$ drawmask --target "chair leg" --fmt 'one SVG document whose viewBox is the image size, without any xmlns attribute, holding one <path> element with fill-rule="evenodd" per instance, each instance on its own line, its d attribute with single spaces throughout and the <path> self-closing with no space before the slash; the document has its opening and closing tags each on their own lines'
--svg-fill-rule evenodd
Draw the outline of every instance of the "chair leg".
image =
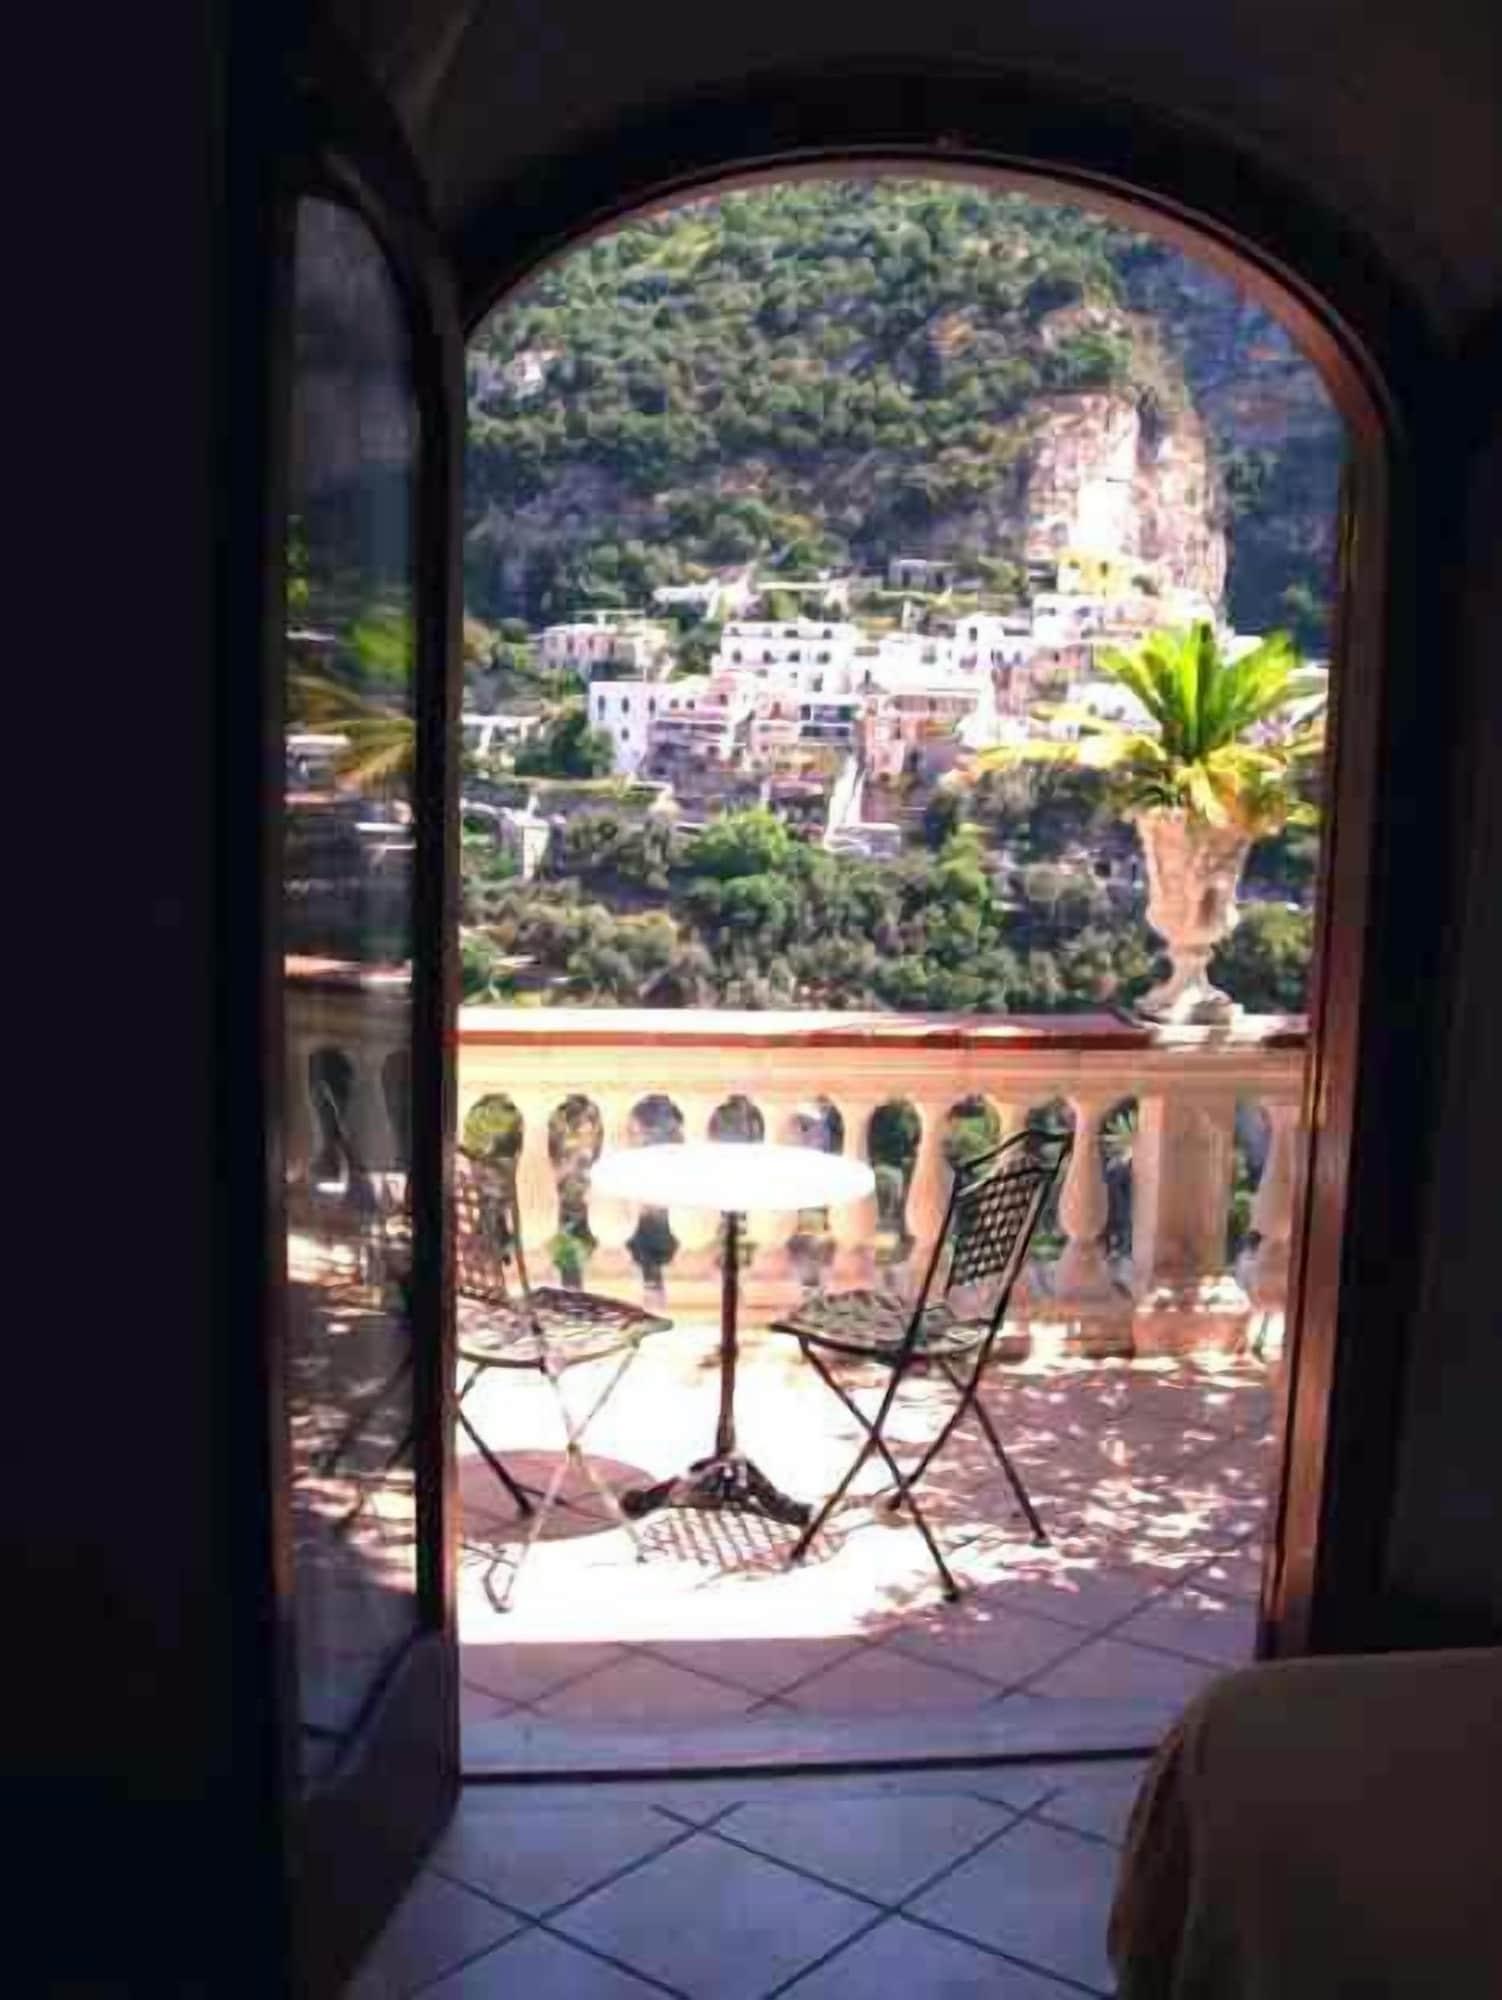
<svg viewBox="0 0 1502 2000">
<path fill-rule="evenodd" d="M 626 1349 L 598 1395 L 581 1418 L 574 1420 L 563 1390 L 563 1370 L 546 1371 L 558 1403 L 566 1434 L 566 1450 L 615 1520 L 627 1533 L 638 1561 L 645 1561 L 645 1551 L 635 1525 L 622 1506 L 620 1498 L 602 1477 L 583 1447 L 583 1440 L 588 1428 L 616 1391 L 636 1357 L 638 1349 L 632 1346 Z"/>
<path fill-rule="evenodd" d="M 1004 1447 L 980 1395 L 985 1360 L 978 1361 L 967 1383 L 951 1363 L 941 1357 L 940 1368 L 959 1398 L 955 1408 L 916 1466 L 900 1483 L 904 1498 L 920 1482 L 940 1454 L 966 1413 L 973 1411 L 1007 1479 L 1014 1497 L 1027 1522 L 1035 1544 L 1046 1545 L 1048 1538 L 1022 1480 Z"/>
<path fill-rule="evenodd" d="M 463 1407 L 465 1398 L 484 1371 L 481 1366 L 475 1366 L 458 1392 L 456 1399 L 456 1420 L 475 1446 L 496 1479 L 511 1499 L 520 1515 L 527 1517 L 534 1513 L 534 1501 L 479 1433 Z"/>
<path fill-rule="evenodd" d="M 984 1402 L 981 1381 L 982 1370 L 978 1368 L 972 1382 L 971 1407 L 988 1440 L 1010 1486 L 1015 1499 L 1028 1524 L 1035 1544 L 1046 1545 L 1048 1537 L 1022 1479 L 1004 1446 Z M 963 1387 L 947 1364 L 944 1370 L 952 1385 L 963 1394 Z"/>
<path fill-rule="evenodd" d="M 857 1404 L 834 1373 L 811 1351 L 806 1351 L 808 1360 L 820 1378 L 844 1406 L 857 1423 L 871 1438 L 873 1444 L 882 1457 L 894 1481 L 900 1484 L 902 1479 L 901 1471 L 884 1438 L 867 1420 Z M 877 1422 L 886 1414 L 883 1410 Z"/>
<path fill-rule="evenodd" d="M 542 1526 L 558 1501 L 570 1466 L 577 1464 L 629 1535 L 637 1561 L 645 1560 L 645 1552 L 632 1523 L 626 1518 L 615 1497 L 584 1454 L 580 1441 L 617 1386 L 636 1354 L 634 1348 L 628 1349 L 582 1416 L 576 1418 L 570 1407 L 562 1385 L 563 1370 L 546 1357 L 541 1370 L 552 1389 L 559 1409 L 565 1436 L 565 1447 L 529 1522 L 527 1533 L 496 1604 L 497 1611 L 508 1610 L 522 1568 L 540 1536 Z"/>
<path fill-rule="evenodd" d="M 837 1379 L 807 1344 L 803 1351 L 817 1373 L 865 1431 L 866 1440 L 841 1482 L 810 1522 L 789 1557 L 789 1563 L 801 1561 L 811 1543 L 845 1495 L 851 1483 L 874 1450 L 879 1452 L 896 1482 L 897 1490 L 891 1505 L 905 1506 L 922 1537 L 938 1572 L 944 1594 L 952 1602 L 961 1592 L 946 1562 L 936 1538 L 915 1496 L 906 1490 L 903 1476 L 881 1431 L 900 1384 L 901 1370 L 895 1370 L 874 1421 L 868 1419 Z"/>
<path fill-rule="evenodd" d="M 493 1600 L 497 1611 L 504 1612 L 509 1608 L 516 1581 L 539 1536 L 542 1526 L 557 1500 L 571 1461 L 566 1451 L 561 1455 L 531 1516 L 523 1543 L 515 1562 L 508 1571 L 505 1584 L 498 1600 Z"/>
<path fill-rule="evenodd" d="M 830 1372 L 806 1344 L 800 1343 L 803 1353 L 820 1377 L 852 1412 L 866 1433 L 865 1440 L 839 1484 L 812 1516 L 788 1556 L 789 1565 L 801 1562 L 815 1539 L 843 1499 L 851 1484 L 874 1450 L 885 1449 L 879 1437 L 879 1426 L 871 1426 L 835 1381 Z M 888 1405 L 884 1400 L 882 1415 Z"/>
<path fill-rule="evenodd" d="M 325 1476 L 333 1474 L 346 1454 L 354 1445 L 387 1399 L 412 1370 L 412 1357 L 410 1351 L 405 1353 L 380 1387 L 348 1422 L 335 1442 L 320 1458 L 316 1468 L 319 1474 Z M 382 1472 L 389 1471 L 408 1446 L 410 1431 L 388 1457 Z"/>
</svg>

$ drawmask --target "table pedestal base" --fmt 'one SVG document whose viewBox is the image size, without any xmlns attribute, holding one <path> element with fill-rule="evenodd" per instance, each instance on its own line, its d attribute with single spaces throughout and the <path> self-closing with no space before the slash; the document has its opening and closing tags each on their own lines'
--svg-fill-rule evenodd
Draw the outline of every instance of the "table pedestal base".
<svg viewBox="0 0 1502 2000">
<path fill-rule="evenodd" d="M 653 1486 L 621 1495 L 622 1510 L 631 1518 L 639 1518 L 664 1506 L 733 1511 L 757 1515 L 794 1527 L 805 1527 L 813 1512 L 809 1505 L 784 1495 L 756 1465 L 743 1454 L 733 1450 L 696 1462 L 687 1472 Z"/>
</svg>

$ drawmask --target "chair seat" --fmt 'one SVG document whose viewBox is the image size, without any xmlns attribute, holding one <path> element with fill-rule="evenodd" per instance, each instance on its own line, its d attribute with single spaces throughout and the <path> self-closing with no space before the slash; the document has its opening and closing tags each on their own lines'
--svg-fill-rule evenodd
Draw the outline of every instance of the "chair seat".
<svg viewBox="0 0 1502 2000">
<path fill-rule="evenodd" d="M 844 1353 L 895 1364 L 912 1318 L 914 1303 L 894 1292 L 872 1289 L 854 1289 L 812 1296 L 790 1317 L 775 1323 L 773 1331 L 790 1333 L 802 1341 Z M 959 1318 L 944 1301 L 924 1307 L 915 1353 L 948 1356 L 971 1352 L 985 1340 L 988 1321 Z"/>
<path fill-rule="evenodd" d="M 588 1292 L 555 1287 L 540 1287 L 530 1290 L 526 1304 L 460 1297 L 457 1305 L 459 1357 L 473 1365 L 538 1369 L 544 1365 L 544 1348 L 555 1362 L 564 1367 L 613 1354 L 653 1333 L 669 1330 L 671 1321 L 637 1307 Z"/>
</svg>

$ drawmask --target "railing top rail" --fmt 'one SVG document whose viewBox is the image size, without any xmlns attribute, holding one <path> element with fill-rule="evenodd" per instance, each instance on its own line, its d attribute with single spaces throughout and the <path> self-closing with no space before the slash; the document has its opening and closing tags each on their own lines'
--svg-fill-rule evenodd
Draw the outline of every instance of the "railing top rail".
<svg viewBox="0 0 1502 2000">
<path fill-rule="evenodd" d="M 1303 1051 L 1307 1023 L 1298 1016 L 1246 1016 L 1225 1028 L 1158 1027 L 1106 1013 L 1041 1016 L 707 1009 L 614 1009 L 469 1006 L 459 1009 L 458 1037 L 464 1047 L 691 1047 L 988 1050 L 998 1054 L 1044 1051 L 1221 1051 L 1230 1056 L 1253 1056 L 1264 1051 Z"/>
</svg>

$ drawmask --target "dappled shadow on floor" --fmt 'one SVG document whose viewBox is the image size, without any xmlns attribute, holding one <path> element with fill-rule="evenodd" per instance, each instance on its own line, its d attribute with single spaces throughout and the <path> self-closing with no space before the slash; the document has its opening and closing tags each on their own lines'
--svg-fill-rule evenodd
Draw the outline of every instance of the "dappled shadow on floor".
<svg viewBox="0 0 1502 2000">
<path fill-rule="evenodd" d="M 920 1488 L 920 1501 L 964 1591 L 957 1604 L 944 1601 L 924 1543 L 906 1516 L 881 1504 L 891 1478 L 871 1461 L 803 1564 L 788 1566 L 796 1531 L 749 1515 L 664 1508 L 637 1524 L 640 1552 L 571 1468 L 565 1497 L 503 1613 L 496 1580 L 514 1560 L 522 1526 L 479 1461 L 462 1462 L 466 1555 L 460 1590 L 465 1681 L 484 1715 L 598 1723 L 733 1713 L 899 1716 L 1058 1698 L 1124 1697 L 1177 1704 L 1221 1668 L 1248 1658 L 1253 1647 L 1263 1532 L 1274 1469 L 1274 1382 L 1262 1364 L 1097 1362 L 996 1368 L 986 1404 L 1048 1531 L 1047 1545 L 1035 1547 L 989 1444 L 972 1421 L 959 1428 Z M 743 1355 L 740 1434 L 781 1487 L 815 1503 L 835 1486 L 862 1442 L 851 1414 L 779 1344 L 750 1335 Z M 594 1463 L 616 1493 L 643 1485 L 704 1452 L 712 1429 L 714 1384 L 685 1328 L 644 1363 L 599 1428 Z M 541 1485 L 558 1458 L 533 1443 L 548 1412 L 515 1393 L 485 1408 L 485 1435 L 519 1478 Z M 947 1384 L 928 1376 L 904 1390 L 888 1431 L 898 1463 L 913 1464 L 953 1403 Z M 854 1373 L 846 1382 L 863 1409 L 874 1410 L 883 1382 Z"/>
<path fill-rule="evenodd" d="M 704 1584 L 729 1576 L 777 1575 L 785 1571 L 800 1534 L 796 1528 L 737 1510 L 662 1509 L 647 1518 L 638 1529 L 648 1559 L 662 1559 L 699 1567 L 704 1573 Z M 837 1552 L 844 1535 L 838 1530 L 813 1545 L 808 1560 L 827 1559 Z"/>
</svg>

